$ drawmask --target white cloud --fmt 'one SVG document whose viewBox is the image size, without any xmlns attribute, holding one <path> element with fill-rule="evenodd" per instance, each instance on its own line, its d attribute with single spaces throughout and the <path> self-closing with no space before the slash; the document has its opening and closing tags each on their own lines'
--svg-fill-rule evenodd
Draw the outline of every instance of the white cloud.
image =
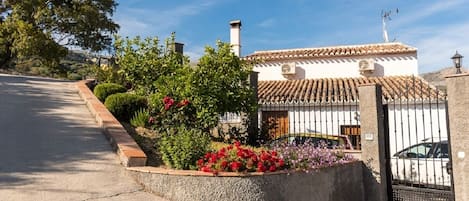
<svg viewBox="0 0 469 201">
<path fill-rule="evenodd" d="M 425 18 L 436 14 L 445 11 L 455 8 L 463 4 L 463 3 L 467 3 L 466 0 L 452 0 L 448 1 L 444 0 L 445 1 L 436 1 L 436 3 L 431 4 L 420 9 L 411 11 L 407 11 L 403 7 L 398 15 L 403 15 L 401 16 L 396 17 L 396 22 L 392 24 L 394 25 L 392 26 L 398 27 L 404 25 L 412 24 L 412 23 Z"/>
<path fill-rule="evenodd" d="M 412 45 L 418 48 L 419 66 L 420 73 L 428 72 L 438 70 L 442 68 L 452 66 L 452 61 L 449 59 L 454 55 L 456 50 L 463 55 L 469 55 L 469 38 L 466 33 L 469 33 L 469 21 L 456 24 L 445 26 L 417 29 L 411 30 L 410 33 L 415 33 L 422 29 L 421 34 L 416 34 L 411 37 L 409 41 L 415 41 Z M 421 35 L 425 35 L 425 37 L 420 37 Z"/>
<path fill-rule="evenodd" d="M 120 26 L 121 28 L 118 33 L 124 36 L 132 36 L 136 33 L 140 34 L 143 32 L 141 31 L 147 30 L 150 26 L 150 24 L 132 17 L 129 17 L 125 18 L 121 18 L 116 20 L 116 21 Z"/>
<path fill-rule="evenodd" d="M 184 55 L 185 55 L 189 56 L 191 63 L 197 63 L 199 59 L 200 58 L 204 55 L 205 47 L 201 46 L 191 46 L 184 51 Z"/>
</svg>

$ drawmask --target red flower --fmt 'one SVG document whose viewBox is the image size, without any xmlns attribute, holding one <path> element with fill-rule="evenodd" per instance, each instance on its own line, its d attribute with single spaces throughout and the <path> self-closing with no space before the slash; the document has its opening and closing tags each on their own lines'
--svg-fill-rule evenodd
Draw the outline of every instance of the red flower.
<svg viewBox="0 0 469 201">
<path fill-rule="evenodd" d="M 241 144 L 239 141 L 235 141 L 234 143 L 235 147 L 239 148 Z"/>
<path fill-rule="evenodd" d="M 221 168 L 224 169 L 228 166 L 228 162 L 225 160 L 224 159 L 221 163 Z"/>
<path fill-rule="evenodd" d="M 201 171 L 206 172 L 213 172 L 210 170 L 212 169 L 206 166 L 205 166 L 201 168 Z"/>
<path fill-rule="evenodd" d="M 204 161 L 203 159 L 199 159 L 197 162 L 197 166 L 200 167 L 203 165 Z"/>
<path fill-rule="evenodd" d="M 231 146 L 230 144 L 227 148 L 227 150 L 232 150 L 233 148 L 232 144 Z"/>
<path fill-rule="evenodd" d="M 275 151 L 272 151 L 271 154 L 271 155 L 275 157 L 279 154 Z"/>
<path fill-rule="evenodd" d="M 280 163 L 278 165 L 279 167 L 283 167 L 285 164 L 283 159 L 281 159 L 277 162 Z"/>
<path fill-rule="evenodd" d="M 163 99 L 163 103 L 165 104 L 169 103 L 170 100 L 172 100 L 172 98 L 168 96 L 165 96 Z"/>
<path fill-rule="evenodd" d="M 188 105 L 190 102 L 186 99 L 185 99 L 181 101 L 177 104 L 177 107 L 182 107 Z"/>
<path fill-rule="evenodd" d="M 165 106 L 165 110 L 169 110 L 171 107 L 172 106 L 174 105 L 174 100 L 168 96 L 166 96 L 163 98 L 163 102 Z"/>
<path fill-rule="evenodd" d="M 251 160 L 255 162 L 259 161 L 258 160 L 257 154 L 256 156 L 255 154 L 251 156 Z"/>
<path fill-rule="evenodd" d="M 261 158 L 260 156 L 261 160 L 266 161 L 270 159 L 270 157 L 266 152 L 262 152 L 264 153 L 261 153 Z"/>
<path fill-rule="evenodd" d="M 220 149 L 219 152 L 225 153 L 226 151 L 226 147 L 225 149 L 224 147 Z"/>
<path fill-rule="evenodd" d="M 265 172 L 266 171 L 266 167 L 260 162 L 258 164 L 257 171 L 260 172 Z"/>
<path fill-rule="evenodd" d="M 242 165 L 243 164 L 237 161 L 233 162 L 231 162 L 230 165 L 231 170 L 237 172 L 240 168 Z"/>
<path fill-rule="evenodd" d="M 216 154 L 212 154 L 209 160 L 210 163 L 215 163 L 216 162 L 218 158 Z"/>
<path fill-rule="evenodd" d="M 244 152 L 242 150 L 238 150 L 237 152 L 237 156 L 241 158 L 245 158 Z"/>
<path fill-rule="evenodd" d="M 270 166 L 269 171 L 271 172 L 275 172 L 276 170 L 276 169 L 275 165 L 271 165 L 273 166 Z"/>
<path fill-rule="evenodd" d="M 218 158 L 222 158 L 226 157 L 226 156 L 225 152 L 223 152 L 219 151 L 217 154 Z"/>
</svg>

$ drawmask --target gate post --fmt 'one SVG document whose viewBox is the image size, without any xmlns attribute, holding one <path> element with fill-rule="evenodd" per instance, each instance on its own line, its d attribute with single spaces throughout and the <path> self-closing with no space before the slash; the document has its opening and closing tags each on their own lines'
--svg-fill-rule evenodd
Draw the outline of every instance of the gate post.
<svg viewBox="0 0 469 201">
<path fill-rule="evenodd" d="M 451 154 L 452 169 L 455 201 L 465 201 L 469 200 L 469 124 L 469 115 L 468 111 L 469 105 L 469 74 L 459 74 L 446 77 L 448 104 L 448 109 L 449 139 Z"/>
<path fill-rule="evenodd" d="M 374 200 L 379 201 L 387 201 L 388 199 L 386 169 L 385 146 L 385 134 L 384 115 L 382 103 L 382 93 L 381 86 L 377 84 L 368 84 L 364 85 L 360 85 L 358 89 L 360 100 L 359 99 L 360 116 L 362 156 L 361 157 L 365 165 L 364 171 L 363 173 L 365 194 L 366 200 L 370 201 Z"/>
</svg>

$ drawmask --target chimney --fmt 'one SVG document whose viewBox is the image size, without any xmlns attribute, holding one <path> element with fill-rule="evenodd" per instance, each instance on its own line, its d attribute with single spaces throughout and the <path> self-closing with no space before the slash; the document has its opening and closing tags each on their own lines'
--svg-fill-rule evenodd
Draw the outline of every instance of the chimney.
<svg viewBox="0 0 469 201">
<path fill-rule="evenodd" d="M 231 27 L 230 32 L 230 42 L 233 53 L 239 57 L 240 57 L 241 53 L 240 34 L 241 25 L 241 21 L 239 20 L 234 20 L 229 22 Z"/>
<path fill-rule="evenodd" d="M 184 44 L 182 43 L 175 42 L 174 44 L 173 42 L 171 49 L 172 47 L 172 51 L 177 52 L 175 53 L 183 54 L 183 48 Z"/>
</svg>

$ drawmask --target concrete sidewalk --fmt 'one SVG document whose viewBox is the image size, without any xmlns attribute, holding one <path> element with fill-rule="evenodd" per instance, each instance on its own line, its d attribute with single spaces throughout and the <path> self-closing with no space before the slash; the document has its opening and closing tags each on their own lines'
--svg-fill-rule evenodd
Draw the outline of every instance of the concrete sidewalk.
<svg viewBox="0 0 469 201">
<path fill-rule="evenodd" d="M 59 200 L 155 200 L 159 201 L 164 199 L 143 191 L 142 187 L 134 182 L 119 163 L 116 154 L 112 151 L 108 142 L 101 133 L 90 113 L 78 95 L 73 83 L 69 82 L 43 78 L 0 75 L 0 201 L 28 200 L 35 201 L 42 200 L 46 201 Z"/>
</svg>

